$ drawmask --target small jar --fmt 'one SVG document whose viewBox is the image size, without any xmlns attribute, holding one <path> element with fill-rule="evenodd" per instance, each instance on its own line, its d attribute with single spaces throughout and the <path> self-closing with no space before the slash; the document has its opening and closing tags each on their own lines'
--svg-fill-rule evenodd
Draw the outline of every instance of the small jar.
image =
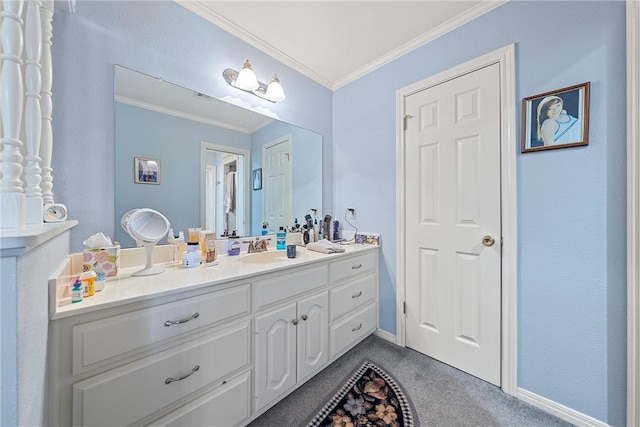
<svg viewBox="0 0 640 427">
<path fill-rule="evenodd" d="M 84 289 L 84 297 L 90 297 L 95 295 L 95 283 L 97 275 L 93 270 L 82 273 L 80 276 L 80 280 Z"/>
<path fill-rule="evenodd" d="M 83 301 L 84 291 L 83 287 L 79 279 L 76 279 L 76 280 L 73 285 L 71 293 L 71 302 L 74 303 L 78 303 Z"/>
<path fill-rule="evenodd" d="M 183 255 L 183 266 L 186 268 L 190 268 L 199 266 L 201 261 L 201 255 L 199 250 L 195 251 L 189 252 L 188 251 L 184 252 Z"/>
</svg>

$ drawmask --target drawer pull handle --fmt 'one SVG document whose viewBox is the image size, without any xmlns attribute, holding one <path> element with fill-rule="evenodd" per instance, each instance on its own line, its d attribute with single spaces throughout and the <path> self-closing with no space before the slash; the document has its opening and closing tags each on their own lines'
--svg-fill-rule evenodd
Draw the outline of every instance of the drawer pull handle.
<svg viewBox="0 0 640 427">
<path fill-rule="evenodd" d="M 352 332 L 354 332 L 360 330 L 362 326 L 362 323 L 360 323 L 357 327 L 353 328 L 352 327 Z"/>
<path fill-rule="evenodd" d="M 299 321 L 297 320 L 299 319 L 293 319 L 292 322 L 293 325 L 297 325 Z"/>
<path fill-rule="evenodd" d="M 185 323 L 191 320 L 195 319 L 199 317 L 199 313 L 196 311 L 193 315 L 187 318 L 175 321 L 167 320 L 164 324 L 164 326 L 168 327 L 172 325 L 176 325 Z"/>
<path fill-rule="evenodd" d="M 195 365 L 189 373 L 181 377 L 177 378 L 172 378 L 170 377 L 165 380 L 165 384 L 170 384 L 170 383 L 179 381 L 183 380 L 187 378 L 200 369 L 200 365 Z"/>
<path fill-rule="evenodd" d="M 358 292 L 357 294 L 353 294 L 352 297 L 353 298 L 357 298 L 361 296 L 362 295 L 362 291 Z"/>
<path fill-rule="evenodd" d="M 358 264 L 357 266 L 352 266 L 352 270 L 358 269 L 362 267 L 362 264 Z"/>
<path fill-rule="evenodd" d="M 302 315 L 301 318 L 303 321 L 306 321 L 308 317 L 307 315 Z"/>
</svg>

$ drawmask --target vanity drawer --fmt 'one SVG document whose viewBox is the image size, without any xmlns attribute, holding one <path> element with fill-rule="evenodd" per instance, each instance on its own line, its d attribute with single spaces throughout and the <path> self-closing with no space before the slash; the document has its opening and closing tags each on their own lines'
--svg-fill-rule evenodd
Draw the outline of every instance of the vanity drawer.
<svg viewBox="0 0 640 427">
<path fill-rule="evenodd" d="M 376 317 L 376 304 L 372 303 L 361 311 L 346 319 L 330 326 L 330 359 L 332 359 L 341 353 L 350 346 L 369 334 L 375 330 L 377 326 Z"/>
<path fill-rule="evenodd" d="M 254 299 L 255 309 L 258 310 L 278 302 L 292 297 L 327 285 L 328 281 L 328 270 L 326 265 L 308 268 L 291 273 L 287 273 L 280 276 L 272 277 L 268 279 L 256 281 L 254 285 Z"/>
<path fill-rule="evenodd" d="M 73 385 L 73 425 L 92 426 L 122 426 L 131 424 L 149 415 L 207 385 L 219 380 L 230 373 L 250 365 L 251 358 L 249 352 L 250 322 L 246 321 L 188 343 L 84 380 Z M 167 384 L 169 378 L 179 379 Z"/>
<path fill-rule="evenodd" d="M 331 283 L 334 284 L 338 282 L 360 274 L 373 269 L 376 267 L 377 256 L 377 252 L 371 252 L 353 257 L 352 257 L 342 261 L 337 261 L 330 264 L 330 275 Z"/>
<path fill-rule="evenodd" d="M 99 363 L 175 336 L 250 312 L 250 286 L 246 284 L 174 302 L 79 325 L 73 327 L 73 375 L 93 369 Z"/>
<path fill-rule="evenodd" d="M 150 426 L 170 426 L 174 427 L 205 426 L 233 426 L 250 417 L 251 399 L 250 393 L 251 373 L 247 372 L 227 382 L 216 389 L 174 411 L 149 425 Z"/>
<path fill-rule="evenodd" d="M 376 274 L 370 274 L 365 276 L 357 278 L 343 285 L 330 289 L 330 323 L 342 316 L 355 310 L 376 297 Z"/>
</svg>

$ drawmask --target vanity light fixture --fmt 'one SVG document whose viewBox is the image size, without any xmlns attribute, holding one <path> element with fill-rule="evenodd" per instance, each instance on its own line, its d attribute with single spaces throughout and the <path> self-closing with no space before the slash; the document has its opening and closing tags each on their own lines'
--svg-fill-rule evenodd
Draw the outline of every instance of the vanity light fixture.
<svg viewBox="0 0 640 427">
<path fill-rule="evenodd" d="M 223 71 L 223 77 L 228 84 L 234 87 L 251 93 L 259 97 L 275 103 L 282 101 L 286 98 L 283 88 L 278 77 L 274 74 L 268 86 L 264 83 L 258 81 L 249 61 L 246 60 L 240 72 L 234 70 L 229 68 Z"/>
</svg>

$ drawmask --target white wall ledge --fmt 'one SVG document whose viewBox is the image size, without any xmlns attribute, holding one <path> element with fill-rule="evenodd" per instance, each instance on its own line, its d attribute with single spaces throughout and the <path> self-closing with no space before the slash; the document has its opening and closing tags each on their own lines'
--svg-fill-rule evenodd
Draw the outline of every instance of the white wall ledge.
<svg viewBox="0 0 640 427">
<path fill-rule="evenodd" d="M 18 228 L 4 229 L 0 229 L 0 256 L 15 256 L 23 254 L 72 228 L 78 224 L 78 220 L 69 220 L 64 222 L 54 223 L 46 223 Z"/>
</svg>

